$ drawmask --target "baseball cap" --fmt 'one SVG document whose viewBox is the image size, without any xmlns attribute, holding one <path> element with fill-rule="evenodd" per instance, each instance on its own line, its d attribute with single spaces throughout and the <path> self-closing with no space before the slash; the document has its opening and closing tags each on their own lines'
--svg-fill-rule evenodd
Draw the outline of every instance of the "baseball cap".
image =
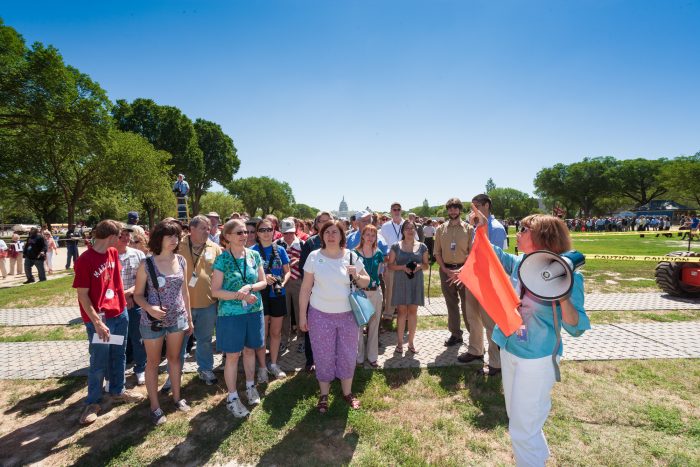
<svg viewBox="0 0 700 467">
<path fill-rule="evenodd" d="M 296 227 L 293 219 L 291 218 L 286 218 L 281 221 L 280 227 L 280 231 L 283 233 L 292 233 L 296 232 Z"/>
<path fill-rule="evenodd" d="M 363 211 L 358 211 L 356 214 L 356 219 L 358 219 L 358 220 L 372 215 L 372 213 L 366 210 L 361 210 Z"/>
<path fill-rule="evenodd" d="M 139 216 L 138 212 L 134 211 L 130 211 L 127 216 L 128 220 L 128 223 L 131 224 L 135 223 L 139 218 Z"/>
</svg>

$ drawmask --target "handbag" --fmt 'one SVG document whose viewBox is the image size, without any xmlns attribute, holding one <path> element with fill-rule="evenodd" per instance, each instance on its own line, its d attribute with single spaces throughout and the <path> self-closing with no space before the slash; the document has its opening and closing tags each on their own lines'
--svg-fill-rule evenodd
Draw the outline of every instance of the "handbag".
<svg viewBox="0 0 700 467">
<path fill-rule="evenodd" d="M 349 295 L 349 300 L 354 317 L 358 326 L 363 326 L 367 324 L 375 313 L 375 309 L 371 302 L 367 297 L 364 291 L 357 289 L 357 285 L 354 278 L 350 275 L 351 288 L 351 292 Z M 350 251 L 350 265 L 353 265 L 353 253 Z"/>
</svg>

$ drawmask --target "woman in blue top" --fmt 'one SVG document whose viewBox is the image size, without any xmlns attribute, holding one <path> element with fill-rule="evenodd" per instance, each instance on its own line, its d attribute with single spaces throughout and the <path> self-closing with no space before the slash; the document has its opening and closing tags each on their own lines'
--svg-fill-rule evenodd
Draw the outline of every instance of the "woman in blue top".
<svg viewBox="0 0 700 467">
<path fill-rule="evenodd" d="M 287 313 L 285 293 L 285 286 L 290 277 L 289 257 L 285 249 L 277 244 L 273 244 L 274 226 L 271 220 L 266 218 L 259 221 L 256 226 L 257 236 L 257 243 L 250 249 L 259 253 L 262 258 L 267 288 L 261 292 L 265 324 L 265 337 L 269 334 L 270 366 L 269 370 L 275 378 L 281 379 L 287 376 L 278 366 L 277 361 L 280 352 L 281 332 L 284 318 Z M 267 368 L 265 364 L 265 348 L 258 350 L 258 359 L 260 366 L 258 373 L 258 383 L 267 382 Z"/>
<path fill-rule="evenodd" d="M 537 250 L 547 250 L 559 255 L 571 249 L 571 241 L 568 229 L 562 219 L 549 215 L 535 214 L 522 219 L 517 236 L 517 247 L 526 255 L 517 256 L 503 252 L 498 246 L 492 246 L 522 301 L 519 311 L 524 322 L 519 330 L 507 337 L 496 325 L 492 339 L 500 348 L 505 401 L 514 456 L 518 466 L 544 466 L 550 452 L 542 429 L 551 408 L 551 392 L 556 378 L 552 356 L 557 340 L 557 333 L 562 326 L 571 336 L 578 337 L 591 326 L 584 309 L 584 292 L 583 277 L 580 272 L 574 272 L 574 283 L 570 296 L 558 300 L 556 322 L 554 318 L 552 302 L 539 299 L 523 288 L 518 278 L 518 270 L 524 257 Z M 470 220 L 477 221 L 479 227 L 489 224 L 486 217 L 473 208 Z M 558 347 L 558 356 L 562 355 L 561 343 Z"/>
<path fill-rule="evenodd" d="M 216 326 L 216 340 L 217 348 L 226 354 L 224 376 L 229 393 L 227 399 L 227 407 L 235 417 L 246 417 L 250 412 L 240 401 L 236 388 L 239 355 L 243 352 L 243 363 L 246 380 L 246 395 L 250 406 L 260 403 L 260 398 L 255 386 L 255 349 L 264 348 L 264 326 L 263 311 L 260 291 L 267 287 L 261 259 L 258 253 L 245 248 L 247 232 L 245 224 L 240 220 L 230 220 L 224 226 L 222 235 L 228 243 L 228 247 L 214 262 L 212 280 L 212 296 L 218 298 L 218 314 Z"/>
</svg>

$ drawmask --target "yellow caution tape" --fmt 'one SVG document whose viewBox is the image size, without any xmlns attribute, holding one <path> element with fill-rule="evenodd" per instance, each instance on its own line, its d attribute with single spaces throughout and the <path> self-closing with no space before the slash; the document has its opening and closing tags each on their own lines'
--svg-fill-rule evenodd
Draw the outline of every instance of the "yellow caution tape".
<svg viewBox="0 0 700 467">
<path fill-rule="evenodd" d="M 679 262 L 700 263 L 700 257 L 662 256 L 653 256 L 631 255 L 594 254 L 584 254 L 586 260 L 600 260 L 623 261 L 631 261 L 670 262 Z"/>
</svg>

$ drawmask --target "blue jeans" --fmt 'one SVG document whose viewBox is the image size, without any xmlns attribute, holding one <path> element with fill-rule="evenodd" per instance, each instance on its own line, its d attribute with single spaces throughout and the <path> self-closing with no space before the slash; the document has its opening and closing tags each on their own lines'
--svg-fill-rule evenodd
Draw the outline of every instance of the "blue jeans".
<svg viewBox="0 0 700 467">
<path fill-rule="evenodd" d="M 119 316 L 107 319 L 106 323 L 111 335 L 124 335 L 124 341 L 122 345 L 96 344 L 91 343 L 96 332 L 93 322 L 85 323 L 89 342 L 90 364 L 88 372 L 88 394 L 86 404 L 95 404 L 100 402 L 102 396 L 103 382 L 106 376 L 110 381 L 109 388 L 111 394 L 120 394 L 124 391 L 125 369 L 126 356 L 125 358 L 126 342 L 128 337 L 129 319 L 128 313 L 124 310 Z"/>
<path fill-rule="evenodd" d="M 77 241 L 66 241 L 67 249 L 67 258 L 66 269 L 69 269 L 71 266 L 71 258 L 74 264 L 77 260 L 79 251 Z"/>
<path fill-rule="evenodd" d="M 24 260 L 24 264 L 25 274 L 28 281 L 34 282 L 34 278 L 32 272 L 32 266 L 36 266 L 38 273 L 40 281 L 46 281 L 46 277 L 43 258 L 39 259 L 32 259 L 25 257 Z"/>
<path fill-rule="evenodd" d="M 129 338 L 131 345 L 134 365 L 133 369 L 135 373 L 141 373 L 145 371 L 146 359 L 146 353 L 139 327 L 140 319 L 142 311 L 141 307 L 135 306 L 134 308 L 128 309 L 129 327 Z"/>
<path fill-rule="evenodd" d="M 218 305 L 215 303 L 205 308 L 192 308 L 192 313 L 194 328 L 194 336 L 196 340 L 195 356 L 199 371 L 213 370 L 213 358 L 212 337 L 217 318 Z M 181 362 L 184 367 L 184 356 L 186 351 L 188 336 L 184 337 L 181 352 Z"/>
</svg>

